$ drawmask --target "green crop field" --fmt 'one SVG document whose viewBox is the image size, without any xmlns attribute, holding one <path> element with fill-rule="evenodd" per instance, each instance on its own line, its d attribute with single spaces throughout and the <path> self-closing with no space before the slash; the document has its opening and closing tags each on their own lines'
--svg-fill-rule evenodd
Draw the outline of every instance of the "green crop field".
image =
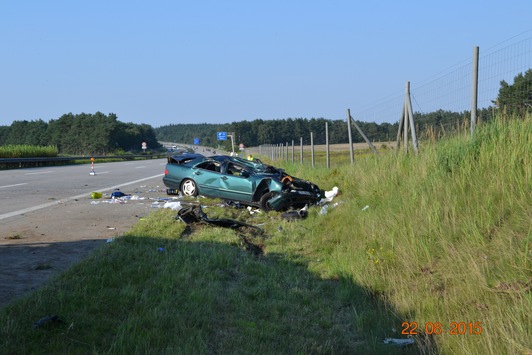
<svg viewBox="0 0 532 355">
<path fill-rule="evenodd" d="M 58 155 L 58 151 L 57 147 L 53 146 L 44 146 L 44 147 L 28 145 L 4 145 L 0 147 L 0 158 L 15 158 L 38 157 L 54 157 Z"/>
<path fill-rule="evenodd" d="M 41 289 L 0 311 L 0 354 L 42 353 L 53 354 L 122 353 L 181 354 L 312 354 L 316 353 L 365 354 L 530 354 L 532 350 L 532 143 L 531 115 L 523 118 L 503 118 L 478 126 L 473 139 L 467 134 L 449 137 L 437 142 L 422 142 L 417 157 L 384 149 L 379 155 L 365 154 L 356 157 L 354 165 L 348 159 L 327 169 L 322 161 L 313 168 L 306 162 L 269 161 L 296 176 L 315 182 L 326 191 L 338 186 L 339 192 L 326 211 L 319 206 L 310 207 L 308 219 L 288 222 L 276 212 L 250 214 L 248 210 L 224 207 L 217 200 L 199 199 L 207 216 L 236 219 L 262 228 L 262 232 L 253 229 L 237 230 L 202 224 L 188 226 L 176 220 L 176 211 L 158 210 L 138 222 L 131 231 L 104 246 Z M 61 320 L 32 329 L 32 323 L 46 314 L 58 315 Z M 414 344 L 401 348 L 383 342 L 386 338 L 414 340 Z"/>
</svg>

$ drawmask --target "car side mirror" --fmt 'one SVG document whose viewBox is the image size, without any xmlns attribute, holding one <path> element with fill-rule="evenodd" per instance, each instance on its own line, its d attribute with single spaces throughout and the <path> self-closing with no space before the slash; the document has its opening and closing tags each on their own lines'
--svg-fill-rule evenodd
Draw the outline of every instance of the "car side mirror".
<svg viewBox="0 0 532 355">
<path fill-rule="evenodd" d="M 241 177 L 248 178 L 250 175 L 248 171 L 242 171 L 240 174 Z"/>
</svg>

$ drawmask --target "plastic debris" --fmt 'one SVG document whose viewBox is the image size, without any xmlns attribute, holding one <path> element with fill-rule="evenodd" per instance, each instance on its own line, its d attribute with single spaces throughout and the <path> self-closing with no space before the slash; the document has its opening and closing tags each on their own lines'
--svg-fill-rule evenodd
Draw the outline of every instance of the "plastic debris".
<svg viewBox="0 0 532 355">
<path fill-rule="evenodd" d="M 106 243 L 112 243 L 114 240 L 114 238 L 110 238 L 106 240 Z"/>
<path fill-rule="evenodd" d="M 49 325 L 53 323 L 65 323 L 56 315 L 48 315 L 33 323 L 33 329 L 35 329 Z"/>
<path fill-rule="evenodd" d="M 361 209 L 363 210 L 361 211 L 367 211 L 365 210 L 369 209 L 369 205 L 367 205 Z"/>
<path fill-rule="evenodd" d="M 390 344 L 399 347 L 404 347 L 415 343 L 414 339 L 412 338 L 401 339 L 397 338 L 387 338 L 385 339 L 384 340 L 384 344 Z"/>
<path fill-rule="evenodd" d="M 338 193 L 338 187 L 334 186 L 331 191 L 325 191 L 325 196 L 327 199 L 331 199 L 335 197 Z"/>
<path fill-rule="evenodd" d="M 332 202 L 333 198 L 337 196 L 338 192 L 338 187 L 334 186 L 332 190 L 324 192 L 325 198 L 324 198 L 319 201 L 319 204 L 322 204 Z"/>
<path fill-rule="evenodd" d="M 91 192 L 90 196 L 91 196 L 92 199 L 98 199 L 102 197 L 104 195 L 100 192 Z"/>
<path fill-rule="evenodd" d="M 288 211 L 281 214 L 281 218 L 284 219 L 288 221 L 292 221 L 304 219 L 308 217 L 308 212 L 305 208 L 300 210 Z"/>
<path fill-rule="evenodd" d="M 250 206 L 248 206 L 247 209 L 251 215 L 255 214 L 256 213 L 261 213 L 261 210 L 259 209 L 254 209 Z"/>
<path fill-rule="evenodd" d="M 111 193 L 111 198 L 118 198 L 122 197 L 127 196 L 127 195 L 120 191 L 115 191 Z"/>
<path fill-rule="evenodd" d="M 328 205 L 324 205 L 321 209 L 319 213 L 322 215 L 323 215 L 327 214 L 328 210 Z"/>
<path fill-rule="evenodd" d="M 167 201 L 163 206 L 163 208 L 169 208 L 176 211 L 180 210 L 182 207 L 181 203 L 179 201 L 175 202 L 173 202 Z"/>
<path fill-rule="evenodd" d="M 162 247 L 159 247 L 158 250 L 159 252 L 163 252 L 166 250 Z"/>
<path fill-rule="evenodd" d="M 239 209 L 246 207 L 244 206 L 238 201 L 228 200 L 224 200 L 224 202 L 223 202 L 225 206 L 232 207 Z"/>
</svg>

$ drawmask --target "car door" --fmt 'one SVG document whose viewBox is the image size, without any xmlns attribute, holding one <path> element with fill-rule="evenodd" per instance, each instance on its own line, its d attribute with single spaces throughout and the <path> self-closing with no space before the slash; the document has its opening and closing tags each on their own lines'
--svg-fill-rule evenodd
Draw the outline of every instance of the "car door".
<svg viewBox="0 0 532 355">
<path fill-rule="evenodd" d="M 226 162 L 222 170 L 220 181 L 220 188 L 219 193 L 221 198 L 248 202 L 252 200 L 253 193 L 255 188 L 254 180 L 251 174 L 244 165 L 241 165 L 235 162 Z"/>
<path fill-rule="evenodd" d="M 192 169 L 193 171 L 194 179 L 198 185 L 199 193 L 202 195 L 213 197 L 219 197 L 220 183 L 220 179 L 222 175 L 220 172 L 220 164 L 217 162 L 207 161 L 198 164 Z"/>
</svg>

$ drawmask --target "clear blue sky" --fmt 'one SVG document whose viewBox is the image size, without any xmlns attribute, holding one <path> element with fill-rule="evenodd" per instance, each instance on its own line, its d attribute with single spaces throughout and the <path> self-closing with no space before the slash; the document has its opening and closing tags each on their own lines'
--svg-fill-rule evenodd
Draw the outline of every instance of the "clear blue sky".
<svg viewBox="0 0 532 355">
<path fill-rule="evenodd" d="M 175 123 L 224 123 L 257 119 L 312 118 L 343 119 L 346 109 L 382 98 L 403 88 L 405 81 L 424 80 L 453 65 L 470 58 L 474 46 L 490 47 L 522 32 L 531 30 L 532 1 L 453 0 L 441 1 L 359 1 L 355 0 L 303 1 L 277 0 L 147 1 L 3 0 L 0 5 L 0 125 L 9 125 L 15 120 L 55 119 L 66 113 L 116 113 L 120 121 L 150 124 L 154 127 Z"/>
</svg>

